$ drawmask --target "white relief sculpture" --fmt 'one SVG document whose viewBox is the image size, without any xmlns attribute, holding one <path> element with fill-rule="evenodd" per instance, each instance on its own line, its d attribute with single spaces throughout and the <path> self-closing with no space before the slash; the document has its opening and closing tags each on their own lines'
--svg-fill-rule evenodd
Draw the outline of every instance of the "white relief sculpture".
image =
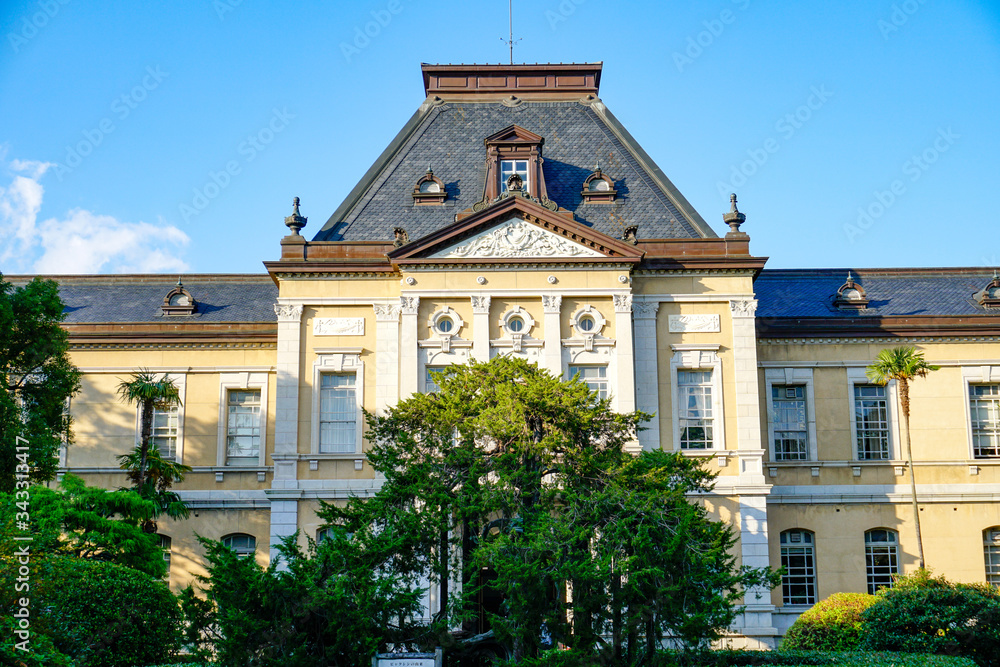
<svg viewBox="0 0 1000 667">
<path fill-rule="evenodd" d="M 562 295 L 543 295 L 542 298 L 543 308 L 545 313 L 553 313 L 557 314 L 560 312 L 562 301 Z"/>
<path fill-rule="evenodd" d="M 401 309 L 399 304 L 374 304 L 374 310 L 377 321 L 398 322 Z"/>
<path fill-rule="evenodd" d="M 365 323 L 364 318 L 315 318 L 313 321 L 313 334 L 317 336 L 328 336 L 341 335 L 345 336 L 358 335 L 364 335 Z"/>
<path fill-rule="evenodd" d="M 506 258 L 529 257 L 602 257 L 598 252 L 520 219 L 514 219 L 495 228 L 486 231 L 472 237 L 460 245 L 450 247 L 433 254 L 432 258 Z"/>
<path fill-rule="evenodd" d="M 616 313 L 627 313 L 632 311 L 632 294 L 616 294 L 612 296 Z"/>
<path fill-rule="evenodd" d="M 419 297 L 413 296 L 404 296 L 400 298 L 400 306 L 403 314 L 413 315 L 417 314 L 419 307 Z"/>
<path fill-rule="evenodd" d="M 660 305 L 659 302 L 633 302 L 633 314 L 636 319 L 652 319 L 656 317 L 658 309 Z"/>
<path fill-rule="evenodd" d="M 741 300 L 731 300 L 730 303 L 731 310 L 734 317 L 754 317 L 758 302 L 754 299 L 745 299 Z"/>
<path fill-rule="evenodd" d="M 274 311 L 279 321 L 300 321 L 303 310 L 303 306 L 299 304 L 279 304 L 274 304 Z"/>
<path fill-rule="evenodd" d="M 682 314 L 680 315 L 670 315 L 668 319 L 669 332 L 673 333 L 694 332 L 711 332 L 715 333 L 721 331 L 720 315 L 716 314 Z"/>
<path fill-rule="evenodd" d="M 474 314 L 488 314 L 490 308 L 491 296 L 487 295 L 475 295 L 471 297 L 471 303 Z"/>
</svg>

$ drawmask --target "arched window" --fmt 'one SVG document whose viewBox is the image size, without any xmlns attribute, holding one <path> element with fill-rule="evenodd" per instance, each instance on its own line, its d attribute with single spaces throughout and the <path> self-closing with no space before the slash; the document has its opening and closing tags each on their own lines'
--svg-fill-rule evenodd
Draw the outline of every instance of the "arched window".
<svg viewBox="0 0 1000 667">
<path fill-rule="evenodd" d="M 785 569 L 782 578 L 782 589 L 783 603 L 789 605 L 811 605 L 816 603 L 816 578 L 814 534 L 805 530 L 795 529 L 782 532 L 780 536 L 781 554 L 781 566 Z"/>
<path fill-rule="evenodd" d="M 171 549 L 172 541 L 170 537 L 162 534 L 158 534 L 160 548 L 163 550 L 163 560 L 165 561 L 166 569 L 166 575 L 169 579 L 171 560 Z"/>
<path fill-rule="evenodd" d="M 882 528 L 869 530 L 865 534 L 866 564 L 868 593 L 873 594 L 883 587 L 893 587 L 893 576 L 899 573 L 898 560 L 898 534 L 894 531 Z"/>
<path fill-rule="evenodd" d="M 222 541 L 223 545 L 236 553 L 241 558 L 251 557 L 255 553 L 256 547 L 256 540 L 254 536 L 242 533 L 234 533 L 223 537 Z"/>
<path fill-rule="evenodd" d="M 986 576 L 987 583 L 995 587 L 1000 588 L 1000 526 L 994 526 L 983 531 L 984 545 L 984 553 Z"/>
</svg>

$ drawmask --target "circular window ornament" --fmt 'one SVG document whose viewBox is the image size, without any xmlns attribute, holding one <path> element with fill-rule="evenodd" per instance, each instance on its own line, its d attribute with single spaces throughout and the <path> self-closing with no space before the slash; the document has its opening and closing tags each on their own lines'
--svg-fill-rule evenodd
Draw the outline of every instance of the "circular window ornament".
<svg viewBox="0 0 1000 667">
<path fill-rule="evenodd" d="M 431 318 L 430 322 L 430 326 L 435 335 L 441 338 L 450 338 L 456 335 L 464 323 L 459 314 L 449 307 L 447 307 L 434 313 Z"/>
<path fill-rule="evenodd" d="M 510 336 L 524 336 L 531 330 L 535 323 L 534 319 L 521 307 L 515 307 L 506 313 L 502 318 L 500 324 L 505 333 Z"/>
<path fill-rule="evenodd" d="M 576 335 L 591 338 L 599 334 L 603 329 L 607 322 L 600 312 L 591 305 L 586 305 L 575 312 L 572 316 L 571 323 Z"/>
</svg>

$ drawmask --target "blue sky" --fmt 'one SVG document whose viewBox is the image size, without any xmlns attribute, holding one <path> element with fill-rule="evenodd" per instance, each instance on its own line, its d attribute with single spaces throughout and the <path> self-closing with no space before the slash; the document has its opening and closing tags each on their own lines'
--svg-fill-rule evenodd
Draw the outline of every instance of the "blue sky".
<svg viewBox="0 0 1000 667">
<path fill-rule="evenodd" d="M 293 195 L 301 197 L 307 237 L 315 233 L 423 100 L 420 62 L 506 62 L 507 3 L 397 0 L 277 3 L 248 0 L 206 0 L 172 3 L 7 0 L 0 12 L 0 272 L 261 272 L 261 261 L 276 259 Z M 1000 171 L 1000 2 L 893 0 L 765 3 L 757 0 L 598 3 L 594 0 L 514 1 L 516 62 L 604 62 L 601 98 L 720 235 L 730 190 L 738 193 L 754 254 L 770 257 L 768 267 L 997 266 L 1000 262 L 997 184 Z"/>
</svg>

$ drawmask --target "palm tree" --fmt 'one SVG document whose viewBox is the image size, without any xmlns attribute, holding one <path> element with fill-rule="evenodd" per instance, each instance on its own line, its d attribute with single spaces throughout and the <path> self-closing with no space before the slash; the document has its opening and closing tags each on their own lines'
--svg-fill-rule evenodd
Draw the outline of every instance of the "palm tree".
<svg viewBox="0 0 1000 667">
<path fill-rule="evenodd" d="M 146 485 L 153 415 L 155 409 L 161 409 L 180 403 L 179 391 L 173 381 L 165 376 L 158 379 L 157 375 L 146 369 L 140 369 L 127 380 L 122 380 L 119 384 L 117 391 L 120 398 L 128 404 L 138 406 L 140 414 L 140 438 L 137 446 L 138 452 L 137 470 L 134 481 L 138 489 L 141 493 Z"/>
<path fill-rule="evenodd" d="M 910 409 L 909 382 L 917 377 L 924 377 L 931 371 L 939 370 L 939 366 L 928 364 L 922 353 L 911 347 L 887 348 L 879 352 L 875 360 L 866 370 L 867 377 L 873 383 L 884 385 L 893 380 L 898 382 L 905 447 L 910 475 L 912 503 L 916 532 L 920 569 L 925 568 L 925 562 L 914 473 L 914 467 L 910 441 L 909 417 Z"/>
</svg>

